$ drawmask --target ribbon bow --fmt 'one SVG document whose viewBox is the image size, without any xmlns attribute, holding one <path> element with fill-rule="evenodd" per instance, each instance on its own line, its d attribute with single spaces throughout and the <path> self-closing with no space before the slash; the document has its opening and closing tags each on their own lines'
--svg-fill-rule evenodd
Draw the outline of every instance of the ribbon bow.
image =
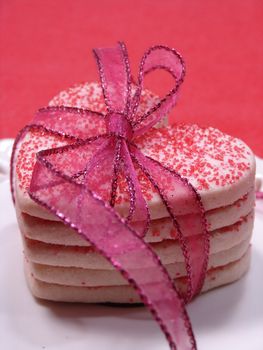
<svg viewBox="0 0 263 350">
<path fill-rule="evenodd" d="M 200 292 L 204 281 L 208 260 L 209 240 L 203 206 L 198 193 L 187 180 L 158 161 L 143 154 L 136 144 L 136 138 L 144 134 L 169 112 L 176 102 L 178 89 L 183 80 L 185 72 L 183 60 L 175 50 L 164 46 L 152 46 L 143 56 L 140 65 L 137 85 L 132 82 L 127 51 L 124 43 L 119 43 L 116 47 L 108 49 L 95 49 L 94 54 L 97 61 L 107 111 L 106 115 L 89 110 L 61 106 L 40 109 L 36 114 L 32 123 L 22 130 L 15 141 L 12 162 L 19 142 L 25 133 L 31 130 L 39 130 L 64 140 L 68 145 L 37 152 L 29 193 L 30 197 L 39 204 L 43 206 L 93 244 L 100 253 L 113 264 L 138 292 L 143 302 L 147 305 L 166 336 L 172 349 L 179 349 L 183 350 L 196 349 L 196 343 L 184 305 Z M 158 193 L 176 229 L 185 260 L 187 275 L 187 289 L 179 295 L 171 279 L 159 258 L 143 239 L 149 227 L 150 217 L 149 209 L 141 189 L 138 173 L 143 174 Z M 138 114 L 145 75 L 155 69 L 165 69 L 175 80 L 174 86 L 166 96 L 142 115 Z M 116 211 L 119 183 L 124 184 L 129 197 L 127 210 L 122 218 Z M 180 216 L 173 200 L 178 195 L 183 196 L 189 207 L 188 213 Z"/>
</svg>

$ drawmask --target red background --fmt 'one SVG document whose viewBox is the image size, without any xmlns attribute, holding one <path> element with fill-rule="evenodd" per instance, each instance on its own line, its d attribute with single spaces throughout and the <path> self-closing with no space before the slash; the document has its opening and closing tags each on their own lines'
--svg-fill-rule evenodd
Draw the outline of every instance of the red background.
<svg viewBox="0 0 263 350">
<path fill-rule="evenodd" d="M 79 82 L 97 79 L 96 67 L 91 51 L 93 47 L 114 45 L 117 40 L 124 40 L 127 44 L 134 72 L 145 49 L 150 45 L 161 43 L 177 48 L 185 59 L 187 67 L 187 76 L 182 88 L 179 101 L 171 116 L 171 121 L 197 122 L 202 125 L 212 125 L 246 141 L 257 154 L 263 156 L 263 2 L 259 0 L 206 0 L 144 0 L 136 1 L 114 0 L 110 1 L 102 0 L 93 1 L 81 0 L 0 0 L 0 137 L 14 137 L 17 131 L 32 118 L 34 111 L 47 104 L 51 97 L 67 87 Z M 152 89 L 158 92 L 165 91 L 169 82 L 163 74 L 158 79 L 155 75 L 151 82 Z"/>
</svg>

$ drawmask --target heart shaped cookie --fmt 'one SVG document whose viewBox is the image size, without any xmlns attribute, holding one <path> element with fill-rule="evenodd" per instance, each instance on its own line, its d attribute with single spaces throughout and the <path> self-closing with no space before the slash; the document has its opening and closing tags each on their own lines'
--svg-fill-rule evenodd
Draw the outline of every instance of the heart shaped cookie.
<svg viewBox="0 0 263 350">
<path fill-rule="evenodd" d="M 170 126 L 160 124 L 136 139 L 136 145 L 144 154 L 160 162 L 169 168 L 177 172 L 191 183 L 200 194 L 211 234 L 211 245 L 209 267 L 203 291 L 231 282 L 241 277 L 248 270 L 250 253 L 249 248 L 253 224 L 255 165 L 254 155 L 247 145 L 240 140 L 211 127 L 201 127 L 197 125 L 177 124 Z M 89 302 L 139 302 L 138 296 L 114 268 L 87 242 L 29 197 L 28 192 L 36 155 L 40 150 L 62 146 L 69 142 L 58 136 L 51 136 L 43 131 L 29 131 L 20 142 L 15 157 L 15 191 L 17 216 L 25 247 L 26 273 L 33 294 L 41 298 L 53 300 Z M 186 273 L 182 254 L 177 241 L 177 233 L 162 200 L 147 178 L 137 169 L 142 192 L 147 202 L 151 216 L 151 223 L 145 239 L 159 256 L 178 288 L 184 289 Z M 65 105 L 71 107 L 86 108 L 105 113 L 105 106 L 101 89 L 97 83 L 84 83 L 62 92 L 50 102 L 51 106 Z M 120 179 L 117 192 L 116 209 L 123 217 L 129 211 L 129 200 L 125 183 Z M 185 215 L 192 211 L 183 195 L 177 193 L 173 197 L 177 215 Z M 144 91 L 142 95 L 141 111 L 146 110 L 159 98 L 148 91 Z M 98 133 L 103 132 L 104 124 L 94 125 Z M 175 190 L 171 185 L 171 196 Z M 170 184 L 164 184 L 169 188 Z"/>
</svg>

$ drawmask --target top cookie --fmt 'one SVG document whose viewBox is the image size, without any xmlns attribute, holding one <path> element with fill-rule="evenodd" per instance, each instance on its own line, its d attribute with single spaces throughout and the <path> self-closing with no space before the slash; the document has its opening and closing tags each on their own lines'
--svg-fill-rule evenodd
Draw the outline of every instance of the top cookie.
<svg viewBox="0 0 263 350">
<path fill-rule="evenodd" d="M 228 205 L 233 203 L 247 193 L 254 187 L 255 167 L 254 155 L 247 145 L 240 140 L 225 134 L 214 128 L 203 128 L 196 125 L 186 125 L 163 126 L 154 128 L 135 140 L 136 144 L 144 154 L 156 159 L 186 178 L 197 190 L 201 196 L 205 209 L 208 210 Z M 29 187 L 33 168 L 35 163 L 35 154 L 40 150 L 64 145 L 66 141 L 57 137 L 48 135 L 43 132 L 28 132 L 19 145 L 15 160 L 16 166 L 16 174 L 15 178 L 16 196 L 19 210 L 34 216 L 54 220 L 58 220 L 30 199 L 27 192 Z M 101 112 L 106 112 L 101 89 L 97 83 L 85 83 L 59 93 L 50 103 L 50 105 L 62 105 L 81 108 L 86 108 Z M 145 177 L 139 174 L 139 178 L 143 193 L 147 201 L 151 214 L 152 219 L 166 217 L 168 214 L 159 196 Z M 122 213 L 127 211 L 129 198 L 121 181 L 118 190 L 118 195 L 116 209 Z M 149 109 L 152 104 L 156 102 L 159 98 L 148 91 L 143 91 L 140 112 Z M 175 196 L 179 214 L 187 213 L 187 207 L 180 196 Z M 98 124 L 97 129 L 98 135 L 104 126 Z"/>
</svg>

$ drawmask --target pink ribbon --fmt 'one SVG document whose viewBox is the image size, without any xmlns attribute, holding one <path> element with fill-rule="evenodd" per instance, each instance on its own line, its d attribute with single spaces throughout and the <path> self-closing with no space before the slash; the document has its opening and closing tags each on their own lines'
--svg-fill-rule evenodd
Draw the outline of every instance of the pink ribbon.
<svg viewBox="0 0 263 350">
<path fill-rule="evenodd" d="M 89 110 L 65 107 L 49 107 L 41 109 L 36 113 L 33 122 L 22 130 L 16 139 L 12 155 L 11 180 L 13 193 L 14 160 L 18 144 L 27 132 L 33 130 L 41 130 L 46 134 L 57 135 L 69 143 L 65 146 L 37 152 L 29 193 L 32 199 L 58 217 L 96 247 L 99 252 L 121 273 L 138 292 L 143 302 L 147 305 L 168 339 L 171 349 L 189 350 L 197 348 L 189 319 L 184 305 L 200 292 L 205 278 L 209 252 L 209 238 L 203 206 L 199 195 L 192 185 L 184 178 L 156 160 L 144 155 L 136 145 L 136 137 L 141 136 L 165 116 L 175 104 L 179 87 L 183 80 L 185 72 L 182 58 L 175 50 L 164 46 L 155 46 L 146 51 L 140 63 L 138 82 L 135 86 L 135 93 L 132 93 L 131 72 L 126 47 L 122 42 L 115 47 L 108 49 L 95 49 L 94 53 L 98 64 L 102 88 L 107 109 L 106 115 Z M 187 287 L 184 292 L 178 293 L 173 282 L 158 257 L 143 239 L 148 229 L 150 220 L 149 209 L 142 193 L 138 176 L 138 171 L 144 174 L 159 194 L 176 228 L 185 260 L 187 275 Z M 158 68 L 167 70 L 175 80 L 174 86 L 167 95 L 143 115 L 137 114 L 145 75 Z M 119 178 L 125 182 L 129 195 L 129 207 L 126 217 L 121 217 L 115 210 Z M 177 195 L 183 196 L 189 207 L 189 213 L 180 217 L 174 199 Z M 98 135 L 96 125 L 101 125 L 104 132 Z M 138 269 L 138 262 L 143 269 Z"/>
</svg>

